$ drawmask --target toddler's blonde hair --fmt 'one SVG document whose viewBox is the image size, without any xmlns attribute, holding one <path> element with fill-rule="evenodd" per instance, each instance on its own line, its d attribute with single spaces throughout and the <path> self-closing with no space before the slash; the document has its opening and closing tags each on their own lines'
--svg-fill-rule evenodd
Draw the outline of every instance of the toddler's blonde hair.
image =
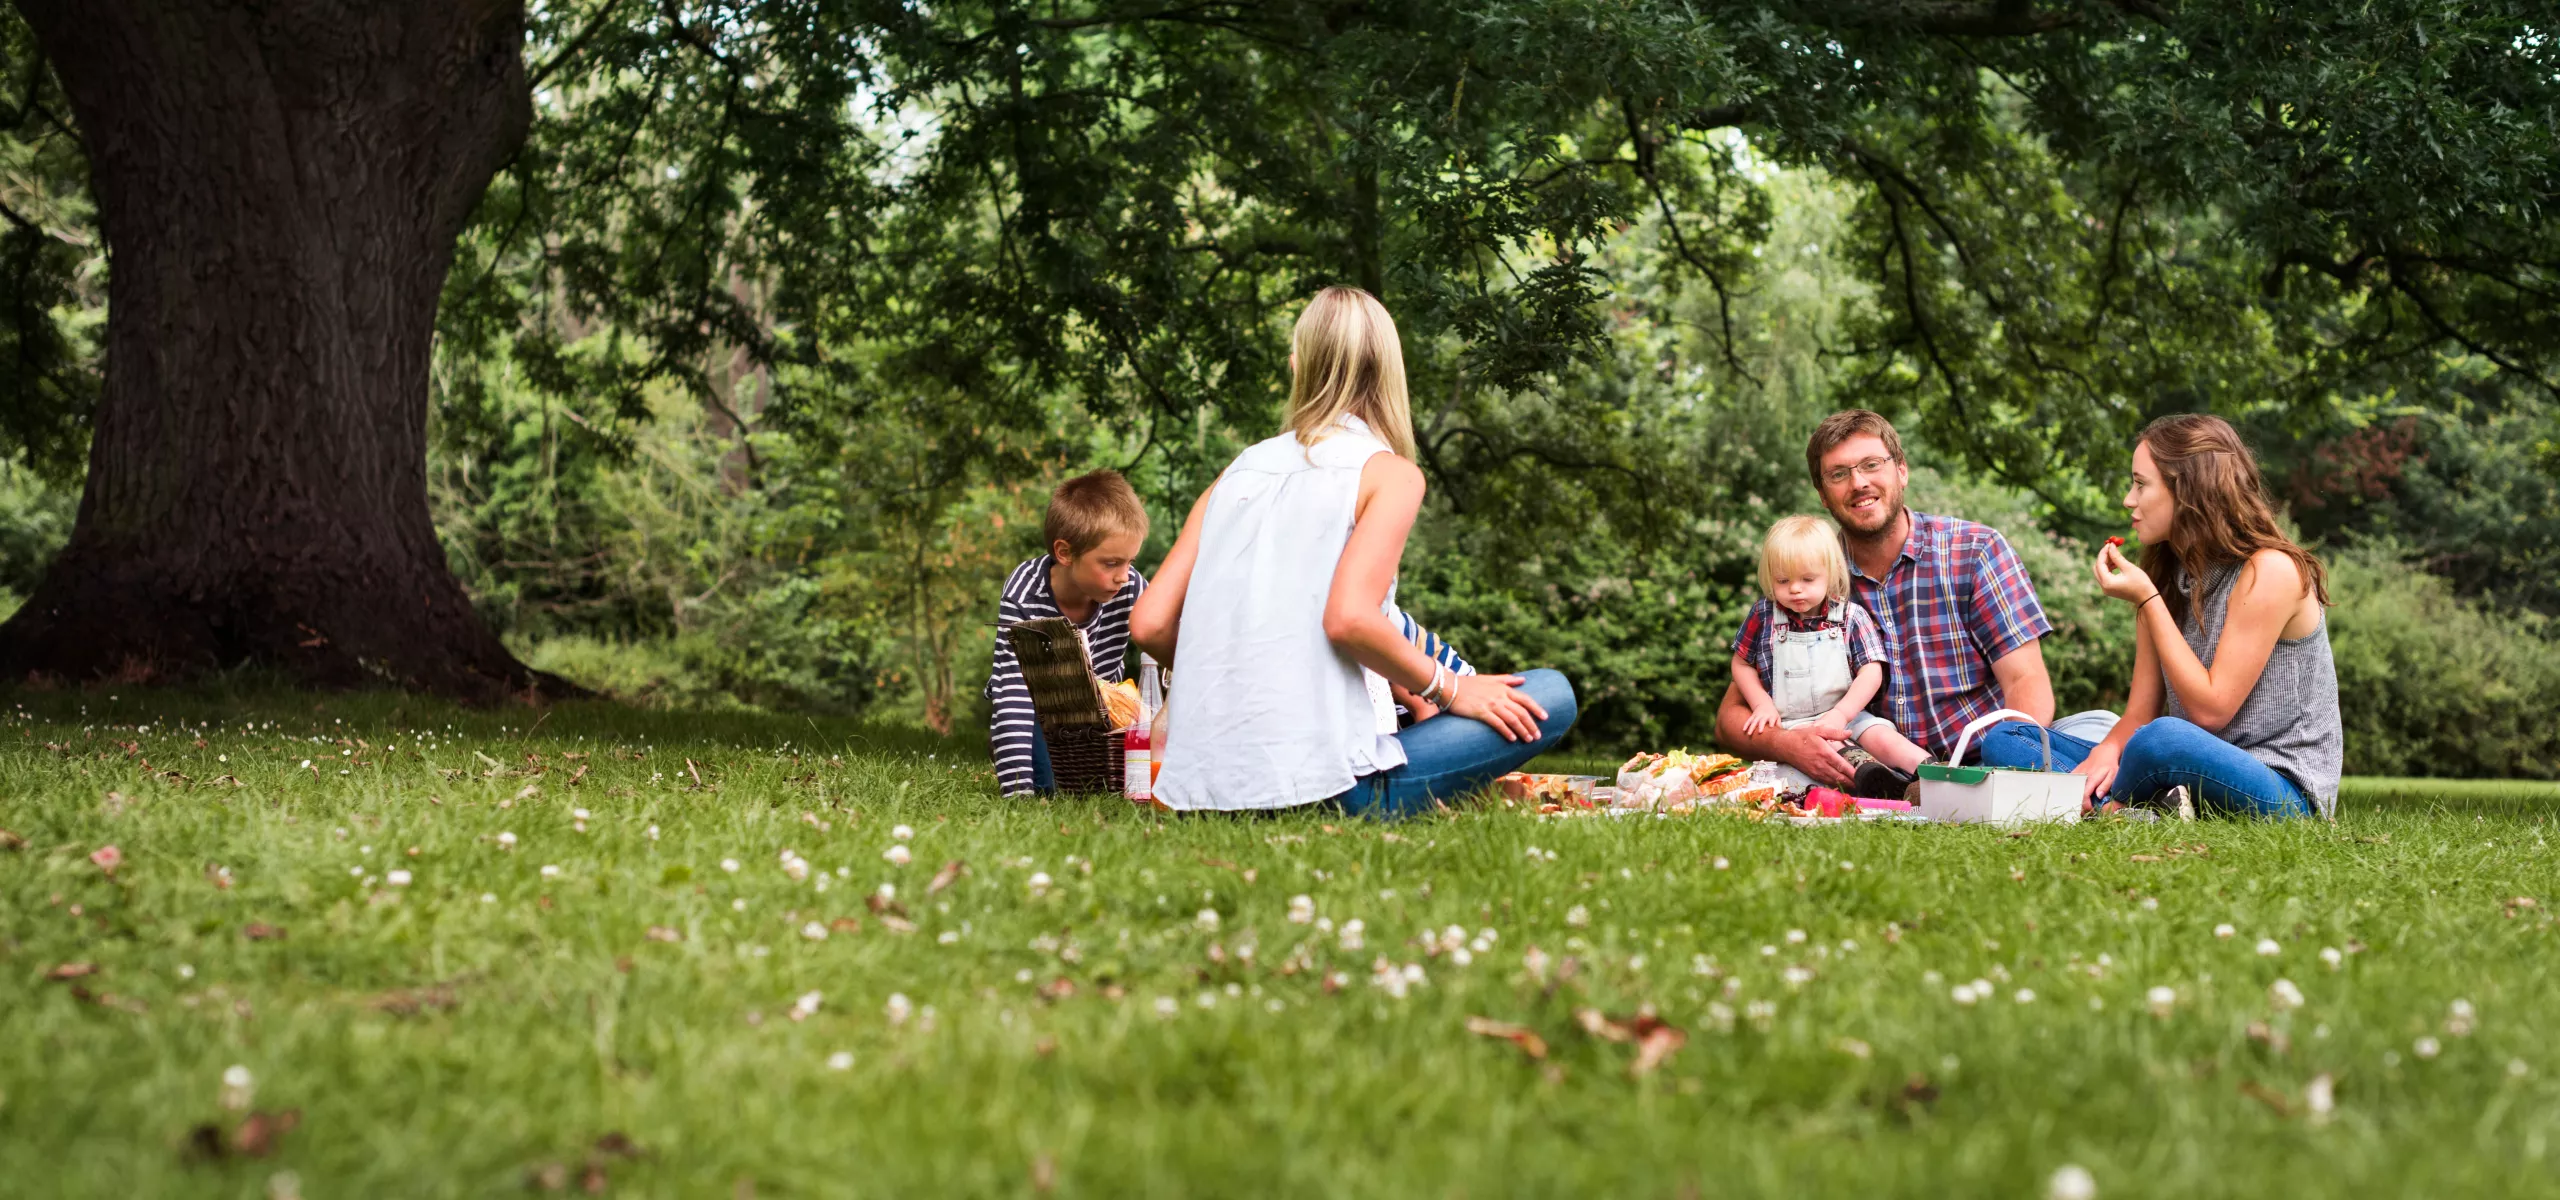
<svg viewBox="0 0 2560 1200">
<path fill-rule="evenodd" d="M 1814 517 L 1800 515 L 1783 518 L 1775 523 L 1764 538 L 1757 577 L 1764 596 L 1774 599 L 1778 576 L 1808 565 L 1821 567 L 1827 582 L 1826 602 L 1849 600 L 1848 566 L 1836 531 L 1826 522 Z"/>
</svg>

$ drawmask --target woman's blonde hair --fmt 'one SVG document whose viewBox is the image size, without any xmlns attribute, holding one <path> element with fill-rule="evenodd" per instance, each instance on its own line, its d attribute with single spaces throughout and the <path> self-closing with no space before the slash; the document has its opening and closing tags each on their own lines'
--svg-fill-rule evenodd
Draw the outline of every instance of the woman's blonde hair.
<svg viewBox="0 0 2560 1200">
<path fill-rule="evenodd" d="M 1826 602 L 1847 600 L 1850 586 L 1848 568 L 1838 535 L 1828 523 L 1808 515 L 1784 517 L 1773 525 L 1764 539 L 1757 575 L 1764 595 L 1774 600 L 1778 577 L 1797 568 L 1810 565 L 1822 567 L 1827 583 Z"/>
<path fill-rule="evenodd" d="M 1309 303 L 1295 325 L 1292 338 L 1293 368 L 1287 425 L 1302 445 L 1311 445 L 1331 433 L 1342 416 L 1357 416 L 1396 453 L 1410 460 L 1417 458 L 1399 336 L 1393 321 L 1381 303 L 1364 290 L 1336 285 L 1321 290 Z"/>
</svg>

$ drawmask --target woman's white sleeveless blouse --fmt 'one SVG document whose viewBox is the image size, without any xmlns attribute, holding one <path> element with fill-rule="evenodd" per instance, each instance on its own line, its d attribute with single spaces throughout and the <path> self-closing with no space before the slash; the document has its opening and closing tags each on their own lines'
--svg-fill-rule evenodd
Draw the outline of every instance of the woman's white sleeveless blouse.
<svg viewBox="0 0 2560 1200">
<path fill-rule="evenodd" d="M 1154 786 L 1155 798 L 1177 810 L 1243 810 L 1293 807 L 1329 799 L 1349 789 L 1357 778 L 1405 763 L 1390 710 L 1382 725 L 1370 674 L 1326 638 L 1323 617 L 1333 577 L 1354 523 L 1362 468 L 1372 455 L 1392 452 L 1355 418 L 1345 418 L 1342 428 L 1308 448 L 1286 433 L 1243 451 L 1216 483 L 1203 519 L 1199 547 L 1180 618 L 1162 771 Z"/>
</svg>

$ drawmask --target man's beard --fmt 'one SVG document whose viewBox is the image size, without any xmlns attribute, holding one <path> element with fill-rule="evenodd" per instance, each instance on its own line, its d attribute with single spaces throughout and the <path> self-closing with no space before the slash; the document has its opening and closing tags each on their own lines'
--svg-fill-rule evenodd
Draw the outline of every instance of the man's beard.
<svg viewBox="0 0 2560 1200">
<path fill-rule="evenodd" d="M 1851 515 L 1856 509 L 1848 508 L 1833 514 L 1847 534 L 1856 539 L 1872 539 L 1888 534 L 1894 529 L 1903 510 L 1902 493 L 1878 488 L 1874 492 L 1877 502 L 1871 511 L 1879 515 L 1872 526 L 1862 526 L 1853 522 Z M 1853 505 L 1859 496 L 1854 493 L 1850 500 Z"/>
</svg>

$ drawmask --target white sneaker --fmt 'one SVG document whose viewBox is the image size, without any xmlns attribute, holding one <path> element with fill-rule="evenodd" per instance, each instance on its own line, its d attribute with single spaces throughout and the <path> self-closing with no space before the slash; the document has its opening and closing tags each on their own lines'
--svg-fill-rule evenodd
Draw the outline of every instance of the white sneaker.
<svg viewBox="0 0 2560 1200">
<path fill-rule="evenodd" d="M 2168 803 L 2164 806 L 2174 810 L 2176 819 L 2183 822 L 2192 822 L 2195 818 L 2195 811 L 2189 789 L 2183 785 L 2171 788 L 2163 797 Z"/>
</svg>

